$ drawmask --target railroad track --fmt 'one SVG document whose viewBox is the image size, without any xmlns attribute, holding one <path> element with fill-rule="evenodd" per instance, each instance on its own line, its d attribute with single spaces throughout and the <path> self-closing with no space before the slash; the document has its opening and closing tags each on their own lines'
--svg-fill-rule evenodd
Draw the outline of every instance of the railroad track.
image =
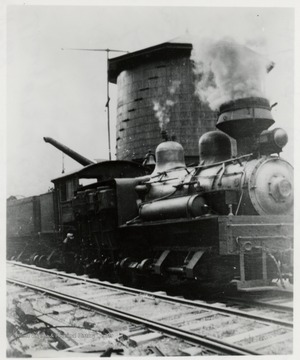
<svg viewBox="0 0 300 360">
<path fill-rule="evenodd" d="M 151 293 L 101 281 L 71 274 L 62 273 L 54 270 L 41 269 L 36 267 L 12 262 L 7 262 L 7 281 L 11 284 L 25 287 L 74 305 L 87 308 L 101 314 L 130 323 L 137 327 L 142 327 L 143 330 L 127 331 L 126 335 L 133 344 L 135 338 L 144 340 L 148 337 L 150 344 L 154 336 L 176 339 L 178 344 L 184 343 L 189 344 L 190 350 L 178 349 L 178 354 L 201 354 L 205 353 L 233 355 L 274 354 L 292 354 L 293 329 L 291 309 L 281 309 L 277 313 L 273 311 L 272 316 L 265 316 L 265 308 L 261 311 L 256 307 L 251 310 L 243 311 L 235 307 L 228 307 L 222 303 L 209 304 L 203 301 L 193 301 L 175 297 L 170 297 L 163 293 Z"/>
<path fill-rule="evenodd" d="M 293 316 L 293 293 L 289 292 L 280 292 L 272 293 L 270 294 L 258 294 L 252 295 L 248 294 L 248 296 L 242 295 L 238 297 L 228 296 L 223 297 L 221 300 L 229 306 L 233 306 L 245 309 L 249 308 L 253 309 L 254 307 L 264 309 L 270 312 L 281 312 L 285 315 L 290 314 L 289 318 Z"/>
<path fill-rule="evenodd" d="M 35 315 L 39 322 L 26 324 L 25 332 L 16 330 L 9 337 L 9 342 L 13 345 L 19 340 L 31 334 L 31 340 L 36 332 L 44 330 L 48 336 L 43 337 L 42 345 L 44 350 L 36 349 L 37 345 L 27 341 L 23 341 L 22 346 L 33 348 L 28 353 L 35 357 L 52 357 L 67 356 L 70 352 L 73 356 L 94 354 L 99 356 L 109 356 L 113 353 L 129 356 L 143 356 L 147 355 L 168 356 L 197 354 L 202 355 L 223 354 L 223 352 L 208 349 L 202 346 L 182 340 L 176 336 L 171 337 L 163 332 L 154 331 L 134 322 L 130 322 L 130 318 L 125 313 L 122 317 L 109 311 L 93 306 L 88 302 L 83 302 L 77 298 L 75 302 L 69 297 L 36 287 L 27 287 L 24 291 L 24 284 L 16 282 L 10 282 L 9 286 L 14 298 L 19 297 L 24 305 L 24 296 L 29 302 L 38 303 L 34 305 Z M 28 305 L 24 310 L 29 317 Z M 50 347 L 56 349 L 49 351 Z"/>
</svg>

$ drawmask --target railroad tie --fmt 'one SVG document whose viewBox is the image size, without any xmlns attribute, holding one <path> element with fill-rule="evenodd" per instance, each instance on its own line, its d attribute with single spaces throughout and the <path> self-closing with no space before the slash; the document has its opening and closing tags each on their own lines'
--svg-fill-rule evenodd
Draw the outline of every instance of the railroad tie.
<svg viewBox="0 0 300 360">
<path fill-rule="evenodd" d="M 253 338 L 256 336 L 263 335 L 271 332 L 277 329 L 278 327 L 274 325 L 265 325 L 261 328 L 252 330 L 253 331 L 248 331 L 234 335 L 230 337 L 226 337 L 226 341 L 230 342 L 231 343 L 235 343 L 240 341 L 245 340 L 252 338 Z"/>
<path fill-rule="evenodd" d="M 130 331 L 130 330 L 125 331 L 121 332 L 120 331 L 120 336 L 124 339 L 128 339 L 138 335 L 142 335 L 148 333 L 148 330 L 145 328 L 141 328 L 139 329 Z"/>
<path fill-rule="evenodd" d="M 160 333 L 156 332 L 151 332 L 146 334 L 134 336 L 129 338 L 129 344 L 132 346 L 138 346 L 151 341 L 157 340 L 163 337 L 164 335 Z"/>
<path fill-rule="evenodd" d="M 194 312 L 198 309 L 193 309 L 194 313 L 193 313 L 190 315 L 187 314 L 187 316 L 185 315 L 182 317 L 169 321 L 168 323 L 173 326 L 178 325 L 192 321 L 203 319 L 203 318 L 211 316 L 214 313 L 211 311 L 205 311 L 200 313 L 196 313 Z"/>
<path fill-rule="evenodd" d="M 206 327 L 204 326 L 209 326 L 211 325 L 217 327 L 221 326 L 223 322 L 227 322 L 229 318 L 229 316 L 222 315 L 221 317 L 210 319 L 204 319 L 207 317 L 214 315 L 214 313 L 212 314 L 208 314 L 205 316 L 200 317 L 202 316 L 197 317 L 197 320 L 202 319 L 202 321 L 200 322 L 190 324 L 182 327 L 185 331 L 194 331 Z"/>
<path fill-rule="evenodd" d="M 190 348 L 181 349 L 180 352 L 185 356 L 195 356 L 203 354 L 203 349 L 202 349 L 198 347 L 188 347 Z"/>
<path fill-rule="evenodd" d="M 275 336 L 273 336 L 265 340 L 261 341 L 257 341 L 250 344 L 249 347 L 247 344 L 247 349 L 253 350 L 257 351 L 257 350 L 261 349 L 283 342 L 294 339 L 293 338 L 293 334 L 292 331 L 288 331 L 287 333 Z"/>
</svg>

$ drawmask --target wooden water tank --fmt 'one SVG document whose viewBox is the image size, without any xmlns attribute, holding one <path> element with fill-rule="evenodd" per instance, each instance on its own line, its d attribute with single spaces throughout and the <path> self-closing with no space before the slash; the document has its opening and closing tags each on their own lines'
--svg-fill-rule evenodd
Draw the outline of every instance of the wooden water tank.
<svg viewBox="0 0 300 360">
<path fill-rule="evenodd" d="M 201 135 L 208 131 L 215 130 L 215 125 L 218 115 L 210 109 L 207 104 L 201 103 L 195 92 L 193 66 L 190 56 L 193 44 L 177 42 L 168 42 L 162 44 L 118 57 L 109 60 L 109 81 L 117 84 L 118 88 L 116 140 L 116 155 L 118 160 L 131 160 L 142 161 L 149 150 L 154 153 L 157 145 L 162 141 L 160 124 L 155 109 L 165 107 L 170 121 L 163 126 L 170 136 L 175 135 L 177 140 L 184 148 L 186 164 L 198 162 L 198 142 Z"/>
</svg>

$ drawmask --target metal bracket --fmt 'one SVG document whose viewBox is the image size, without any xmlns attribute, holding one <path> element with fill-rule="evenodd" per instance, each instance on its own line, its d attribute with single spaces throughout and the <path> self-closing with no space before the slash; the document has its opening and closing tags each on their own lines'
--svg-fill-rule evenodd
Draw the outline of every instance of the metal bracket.
<svg viewBox="0 0 300 360">
<path fill-rule="evenodd" d="M 171 252 L 170 250 L 165 250 L 160 256 L 154 265 L 154 273 L 157 274 L 161 274 L 161 269 L 164 263 Z"/>
<path fill-rule="evenodd" d="M 188 263 L 185 270 L 186 276 L 188 278 L 194 278 L 194 269 L 197 264 L 202 257 L 205 252 L 206 251 L 198 251 L 194 253 L 191 259 Z"/>
</svg>

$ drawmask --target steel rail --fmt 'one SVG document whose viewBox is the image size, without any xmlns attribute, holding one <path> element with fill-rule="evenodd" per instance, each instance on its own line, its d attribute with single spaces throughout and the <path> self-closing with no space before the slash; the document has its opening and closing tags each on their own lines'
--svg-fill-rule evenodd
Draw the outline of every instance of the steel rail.
<svg viewBox="0 0 300 360">
<path fill-rule="evenodd" d="M 173 336 L 177 337 L 183 340 L 191 342 L 198 345 L 204 346 L 209 349 L 220 352 L 227 355 L 260 355 L 257 352 L 250 350 L 209 337 L 191 333 L 191 332 L 178 329 L 171 326 L 130 314 L 120 310 L 115 309 L 73 296 L 64 294 L 60 292 L 34 285 L 18 280 L 7 278 L 5 281 L 53 296 L 64 301 L 87 307 L 96 311 L 107 314 L 107 315 L 130 322 L 146 326 L 151 329 L 157 331 Z"/>
<path fill-rule="evenodd" d="M 228 301 L 228 304 L 232 303 L 234 306 L 234 304 L 245 305 L 252 305 L 273 310 L 284 311 L 288 312 L 292 314 L 293 312 L 293 307 L 288 306 L 284 305 L 277 304 L 264 302 L 257 300 L 253 300 L 242 299 L 231 297 L 225 297 L 225 300 Z"/>
<path fill-rule="evenodd" d="M 82 281 L 86 283 L 94 284 L 113 289 L 120 290 L 135 294 L 143 295 L 162 300 L 170 302 L 182 304 L 204 309 L 215 311 L 220 313 L 238 316 L 261 322 L 265 322 L 289 328 L 293 328 L 293 323 L 289 321 L 286 321 L 279 319 L 257 315 L 241 311 L 242 310 L 223 308 L 225 307 L 209 304 L 201 303 L 191 300 L 183 299 L 176 297 L 172 297 L 167 295 L 159 294 L 143 290 L 136 289 L 128 287 L 122 285 L 118 285 L 107 282 L 94 279 L 89 279 L 83 276 L 74 275 L 65 273 L 62 274 L 61 272 L 53 270 L 41 268 L 35 266 L 17 263 L 8 261 L 8 263 L 19 266 L 59 276 Z"/>
</svg>

